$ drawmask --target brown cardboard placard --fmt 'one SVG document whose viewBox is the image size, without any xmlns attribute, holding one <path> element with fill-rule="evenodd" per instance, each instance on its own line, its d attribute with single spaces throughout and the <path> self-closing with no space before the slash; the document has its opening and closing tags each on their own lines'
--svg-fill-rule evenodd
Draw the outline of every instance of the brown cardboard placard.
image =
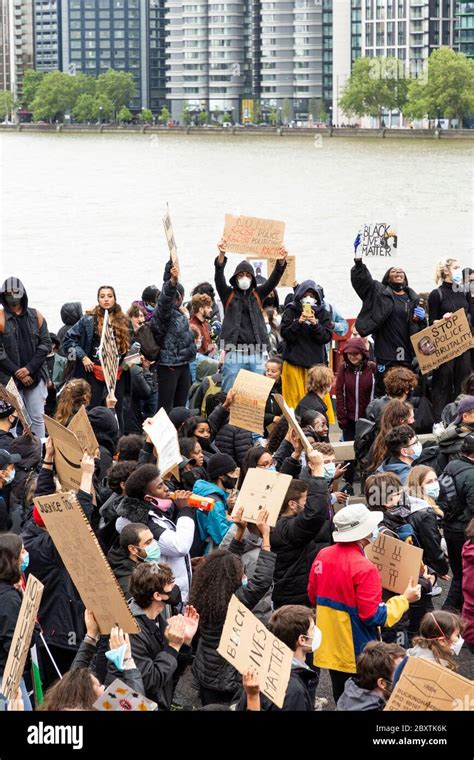
<svg viewBox="0 0 474 760">
<path fill-rule="evenodd" d="M 287 256 L 286 259 L 287 265 L 279 282 L 277 287 L 286 287 L 293 288 L 296 280 L 296 256 Z M 256 262 L 261 262 L 261 276 L 266 279 L 270 276 L 274 269 L 278 260 L 275 258 L 268 258 L 263 262 L 257 257 L 246 257 L 247 261 L 252 264 L 255 271 Z M 267 268 L 262 265 L 267 263 Z"/>
<path fill-rule="evenodd" d="M 313 449 L 309 441 L 304 433 L 295 416 L 294 410 L 287 405 L 282 395 L 274 393 L 274 397 L 281 409 L 283 416 L 287 419 L 289 426 L 298 436 L 303 446 L 303 448 L 306 454 L 312 453 Z"/>
<path fill-rule="evenodd" d="M 125 598 L 84 512 L 73 492 L 62 492 L 51 495 L 35 498 L 34 502 L 70 576 L 86 608 L 92 610 L 99 626 L 101 634 L 109 634 L 112 626 L 117 625 L 128 633 L 138 633 L 140 630 L 127 605 Z"/>
<path fill-rule="evenodd" d="M 263 375 L 241 369 L 234 382 L 232 389 L 237 392 L 230 408 L 229 424 L 259 434 L 263 434 L 264 428 L 265 407 L 270 393 L 274 385 L 274 380 Z"/>
<path fill-rule="evenodd" d="M 118 678 L 109 685 L 93 705 L 93 709 L 106 712 L 119 711 L 128 712 L 133 711 L 146 712 L 158 710 L 158 704 L 135 691 L 129 686 Z"/>
<path fill-rule="evenodd" d="M 384 710 L 385 711 L 474 711 L 474 682 L 436 663 L 420 657 L 410 656 Z"/>
<path fill-rule="evenodd" d="M 66 490 L 79 490 L 82 477 L 81 464 L 84 451 L 75 434 L 53 419 L 44 414 L 44 421 L 48 434 L 53 440 L 55 451 L 54 457 L 55 469 L 62 488 Z"/>
<path fill-rule="evenodd" d="M 177 267 L 178 271 L 178 276 L 180 276 L 180 268 L 178 256 L 176 243 L 173 230 L 170 213 L 167 205 L 166 213 L 163 218 L 163 222 L 170 255 L 173 266 Z"/>
<path fill-rule="evenodd" d="M 3 676 L 1 691 L 5 698 L 9 700 L 16 698 L 18 690 L 23 673 L 27 656 L 30 646 L 34 627 L 43 592 L 44 586 L 34 575 L 30 574 L 26 585 L 18 618 L 16 624 Z"/>
<path fill-rule="evenodd" d="M 246 216 L 236 216 L 226 213 L 223 237 L 226 239 L 226 250 L 230 252 L 260 256 L 267 258 L 280 258 L 279 251 L 284 244 L 285 222 Z"/>
<path fill-rule="evenodd" d="M 16 412 L 24 430 L 25 434 L 31 435 L 31 419 L 28 413 L 23 400 L 13 379 L 11 377 L 6 386 L 0 385 L 0 398 L 8 403 L 15 408 Z"/>
<path fill-rule="evenodd" d="M 416 334 L 411 336 L 411 341 L 422 373 L 426 374 L 474 347 L 474 341 L 465 311 L 461 308 L 448 319 L 442 319 L 435 325 L 428 327 Z"/>
<path fill-rule="evenodd" d="M 292 476 L 255 467 L 248 470 L 232 512 L 233 517 L 240 508 L 244 507 L 243 520 L 247 522 L 256 523 L 259 511 L 265 510 L 269 511 L 268 526 L 275 527 L 283 503 L 292 480 Z"/>
<path fill-rule="evenodd" d="M 73 432 L 77 439 L 83 451 L 87 452 L 90 456 L 94 456 L 99 446 L 91 424 L 88 417 L 85 406 L 83 404 L 81 407 L 69 423 L 67 429 Z"/>
<path fill-rule="evenodd" d="M 146 420 L 143 424 L 143 430 L 151 439 L 157 453 L 158 464 L 161 476 L 164 477 L 171 472 L 179 471 L 179 464 L 182 460 L 177 431 L 165 410 L 161 408 L 149 423 Z"/>
<path fill-rule="evenodd" d="M 103 372 L 106 385 L 109 394 L 114 396 L 117 380 L 117 373 L 120 361 L 117 346 L 113 329 L 108 310 L 105 312 L 102 333 L 98 353 Z"/>
<path fill-rule="evenodd" d="M 392 258 L 396 256 L 398 248 L 398 232 L 388 222 L 371 223 L 363 224 L 360 231 L 361 242 L 360 255 L 364 257 L 388 257 Z"/>
<path fill-rule="evenodd" d="M 422 564 L 423 550 L 419 548 L 381 532 L 375 542 L 368 545 L 365 549 L 366 556 L 376 566 L 380 573 L 382 582 L 382 587 L 397 594 L 401 594 L 406 590 L 411 576 L 413 583 L 417 583 Z"/>
<path fill-rule="evenodd" d="M 242 675 L 250 668 L 256 669 L 259 679 L 260 691 L 278 707 L 282 708 L 289 680 L 293 653 L 288 646 L 275 637 L 251 611 L 233 595 L 229 604 L 226 618 L 217 652 Z"/>
</svg>

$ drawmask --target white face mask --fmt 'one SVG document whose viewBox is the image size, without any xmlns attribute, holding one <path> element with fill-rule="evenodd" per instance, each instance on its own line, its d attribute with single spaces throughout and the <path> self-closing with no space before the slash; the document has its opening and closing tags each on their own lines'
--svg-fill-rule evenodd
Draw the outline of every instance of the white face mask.
<svg viewBox="0 0 474 760">
<path fill-rule="evenodd" d="M 462 647 L 464 642 L 464 640 L 460 635 L 458 639 L 455 643 L 451 643 L 451 649 L 453 653 L 457 656 L 459 656 Z"/>
<path fill-rule="evenodd" d="M 461 268 L 456 269 L 452 270 L 451 275 L 453 283 L 454 283 L 458 284 L 462 282 L 463 276 L 463 272 Z"/>
<path fill-rule="evenodd" d="M 244 276 L 245 277 L 240 277 L 237 281 L 238 285 L 240 289 L 245 291 L 249 289 L 252 281 L 250 277 Z"/>
<path fill-rule="evenodd" d="M 319 649 L 321 642 L 321 632 L 317 629 L 315 629 L 313 637 L 304 636 L 304 637 L 308 643 L 304 647 L 310 648 L 312 652 L 314 652 Z"/>
<path fill-rule="evenodd" d="M 316 299 L 313 297 L 309 296 L 305 296 L 302 300 L 303 305 L 304 304 L 308 304 L 312 306 L 314 306 L 316 303 Z"/>
</svg>

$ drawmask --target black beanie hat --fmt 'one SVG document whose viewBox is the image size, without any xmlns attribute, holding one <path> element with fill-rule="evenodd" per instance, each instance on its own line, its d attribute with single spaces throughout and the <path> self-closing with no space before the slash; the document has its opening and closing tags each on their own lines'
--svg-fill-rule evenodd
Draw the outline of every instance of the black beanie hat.
<svg viewBox="0 0 474 760">
<path fill-rule="evenodd" d="M 211 456 L 208 463 L 207 468 L 208 475 L 210 480 L 214 481 L 219 477 L 235 470 L 237 466 L 233 458 L 227 454 L 218 453 Z"/>
</svg>

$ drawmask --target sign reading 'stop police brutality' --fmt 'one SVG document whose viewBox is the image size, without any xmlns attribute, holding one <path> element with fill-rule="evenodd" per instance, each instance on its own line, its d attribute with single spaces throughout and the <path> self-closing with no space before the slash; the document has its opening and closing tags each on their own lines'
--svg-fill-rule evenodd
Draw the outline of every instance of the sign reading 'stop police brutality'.
<svg viewBox="0 0 474 760">
<path fill-rule="evenodd" d="M 381 222 L 373 224 L 363 224 L 360 231 L 361 243 L 361 255 L 365 257 L 393 257 L 396 255 L 398 246 L 398 235 L 394 228 L 386 222 Z"/>
<path fill-rule="evenodd" d="M 435 324 L 410 337 L 418 360 L 421 372 L 427 374 L 441 365 L 461 355 L 466 351 L 474 347 L 474 340 L 464 309 L 459 309 L 448 318 L 440 320 Z"/>
<path fill-rule="evenodd" d="M 119 365 L 119 356 L 112 325 L 110 320 L 108 311 L 105 311 L 104 320 L 99 350 L 99 357 L 102 367 L 105 381 L 107 388 L 109 394 L 114 395 L 117 379 L 117 373 Z"/>
</svg>

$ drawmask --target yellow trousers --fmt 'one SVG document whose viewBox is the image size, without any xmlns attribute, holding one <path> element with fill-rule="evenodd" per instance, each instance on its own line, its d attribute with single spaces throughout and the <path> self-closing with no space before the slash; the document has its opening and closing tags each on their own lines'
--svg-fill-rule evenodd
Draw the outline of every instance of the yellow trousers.
<svg viewBox="0 0 474 760">
<path fill-rule="evenodd" d="M 308 369 L 296 366 L 284 361 L 282 371 L 282 395 L 289 407 L 295 409 L 301 400 L 306 395 L 307 389 L 307 381 Z M 328 393 L 323 399 L 327 409 L 326 416 L 330 425 L 335 423 L 335 416 L 331 398 Z"/>
</svg>

